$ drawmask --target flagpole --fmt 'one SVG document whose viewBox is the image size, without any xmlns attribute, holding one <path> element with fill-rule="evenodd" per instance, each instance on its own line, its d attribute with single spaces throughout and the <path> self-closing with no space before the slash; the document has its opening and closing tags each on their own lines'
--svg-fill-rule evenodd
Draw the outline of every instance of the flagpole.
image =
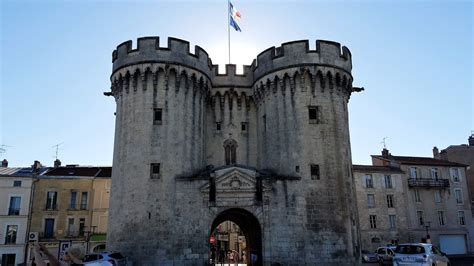
<svg viewBox="0 0 474 266">
<path fill-rule="evenodd" d="M 229 65 L 231 61 L 230 60 L 230 0 L 228 0 L 227 13 L 228 13 L 227 18 L 228 16 L 228 23 L 227 21 L 228 27 L 228 59 Z"/>
</svg>

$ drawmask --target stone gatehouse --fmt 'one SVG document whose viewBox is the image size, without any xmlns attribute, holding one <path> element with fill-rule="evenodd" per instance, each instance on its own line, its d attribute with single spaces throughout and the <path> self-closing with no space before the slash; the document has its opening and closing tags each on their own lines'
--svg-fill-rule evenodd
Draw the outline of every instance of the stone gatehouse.
<svg viewBox="0 0 474 266">
<path fill-rule="evenodd" d="M 353 86 L 351 55 L 349 50 L 338 43 L 329 41 L 316 41 L 316 50 L 310 50 L 308 41 L 294 41 L 264 50 L 249 66 L 244 66 L 243 74 L 236 74 L 235 65 L 226 65 L 226 74 L 219 74 L 205 50 L 197 46 L 190 52 L 189 42 L 169 37 L 167 47 L 161 47 L 157 36 L 138 39 L 137 48 L 133 50 L 131 40 L 120 44 L 112 55 L 111 91 L 105 94 L 114 96 L 116 103 L 116 122 L 108 242 L 109 248 L 123 252 L 136 265 L 202 265 L 207 263 L 209 255 L 208 237 L 220 222 L 228 220 L 234 222 L 242 229 L 248 244 L 248 251 L 257 255 L 256 265 L 353 265 L 358 261 L 359 245 L 354 183 L 351 171 L 351 156 L 347 106 L 351 93 L 360 89 Z"/>
</svg>

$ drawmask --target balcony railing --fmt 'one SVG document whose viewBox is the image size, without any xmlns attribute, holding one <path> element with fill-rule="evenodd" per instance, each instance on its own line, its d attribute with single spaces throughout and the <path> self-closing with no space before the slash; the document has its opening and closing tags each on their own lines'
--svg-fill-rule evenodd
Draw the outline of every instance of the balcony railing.
<svg viewBox="0 0 474 266">
<path fill-rule="evenodd" d="M 87 204 L 80 204 L 80 210 L 87 210 Z"/>
<path fill-rule="evenodd" d="M 57 205 L 55 204 L 46 204 L 45 206 L 45 210 L 57 210 Z"/>
<path fill-rule="evenodd" d="M 20 215 L 20 208 L 9 208 L 8 215 Z"/>
<path fill-rule="evenodd" d="M 450 186 L 449 179 L 430 179 L 426 178 L 422 179 L 409 178 L 408 181 L 409 188 L 410 187 L 426 187 L 449 188 Z"/>
<path fill-rule="evenodd" d="M 79 237 L 83 237 L 84 235 L 83 233 L 77 230 L 67 230 L 65 236 L 65 237 L 72 238 Z"/>
<path fill-rule="evenodd" d="M 39 238 L 42 239 L 54 239 L 55 237 L 55 233 L 53 232 L 48 233 L 42 232 L 39 233 Z"/>
</svg>

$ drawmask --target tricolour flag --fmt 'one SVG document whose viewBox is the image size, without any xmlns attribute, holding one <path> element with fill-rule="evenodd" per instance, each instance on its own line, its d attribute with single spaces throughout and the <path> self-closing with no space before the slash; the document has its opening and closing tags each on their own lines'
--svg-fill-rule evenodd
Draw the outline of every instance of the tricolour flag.
<svg viewBox="0 0 474 266">
<path fill-rule="evenodd" d="M 238 21 L 239 23 L 241 19 L 241 15 L 239 11 L 233 7 L 232 3 L 229 2 L 229 20 L 230 26 L 231 26 L 237 31 L 242 31 L 237 23 Z"/>
</svg>

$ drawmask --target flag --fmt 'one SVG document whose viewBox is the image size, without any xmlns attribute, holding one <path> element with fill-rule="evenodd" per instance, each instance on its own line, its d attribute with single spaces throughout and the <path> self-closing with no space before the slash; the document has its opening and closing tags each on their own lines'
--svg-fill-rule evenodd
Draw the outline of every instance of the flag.
<svg viewBox="0 0 474 266">
<path fill-rule="evenodd" d="M 230 26 L 231 26 L 237 31 L 242 31 L 237 23 L 238 21 L 239 23 L 241 19 L 241 15 L 239 11 L 233 7 L 232 3 L 229 2 L 229 20 Z"/>
</svg>

